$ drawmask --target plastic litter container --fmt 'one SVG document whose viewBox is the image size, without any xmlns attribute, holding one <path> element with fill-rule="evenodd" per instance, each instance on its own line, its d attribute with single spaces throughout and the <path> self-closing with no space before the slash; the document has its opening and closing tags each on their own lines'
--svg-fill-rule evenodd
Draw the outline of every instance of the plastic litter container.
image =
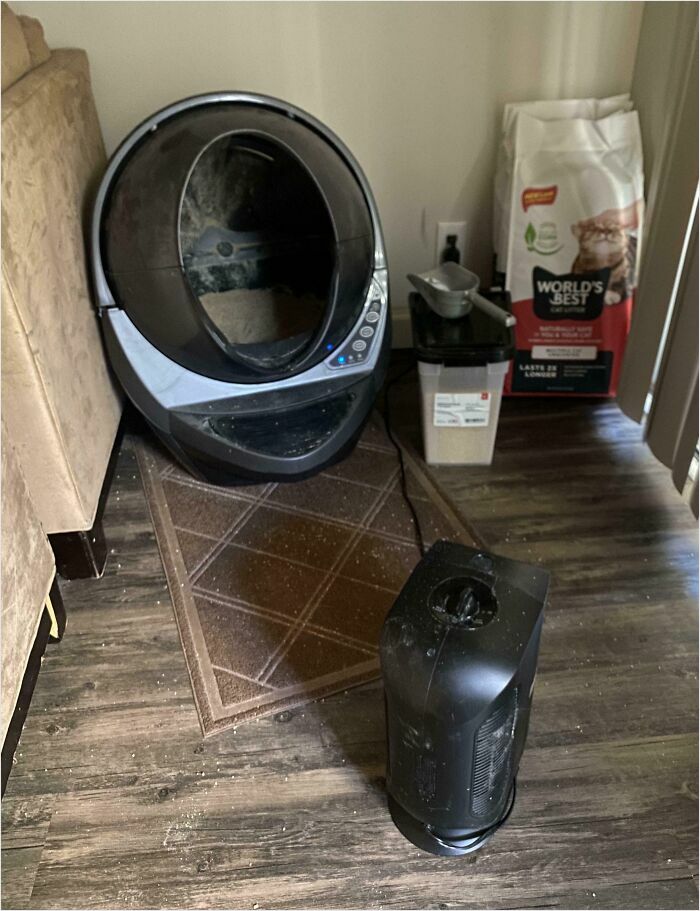
<svg viewBox="0 0 700 911">
<path fill-rule="evenodd" d="M 435 313 L 417 292 L 409 296 L 414 346 L 417 353 L 420 384 L 424 456 L 427 463 L 433 465 L 486 465 L 492 461 L 504 382 L 514 355 L 514 332 L 474 307 L 466 316 L 456 319 L 446 319 Z M 484 293 L 485 297 L 507 310 L 511 309 L 508 292 L 498 290 Z"/>
</svg>

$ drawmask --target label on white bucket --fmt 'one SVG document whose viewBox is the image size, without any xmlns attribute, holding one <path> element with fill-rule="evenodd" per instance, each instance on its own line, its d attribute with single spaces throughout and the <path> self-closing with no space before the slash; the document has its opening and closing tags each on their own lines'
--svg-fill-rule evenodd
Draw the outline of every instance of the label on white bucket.
<svg viewBox="0 0 700 911">
<path fill-rule="evenodd" d="M 456 394 L 436 393 L 434 397 L 434 405 L 433 424 L 437 427 L 485 427 L 489 425 L 491 402 L 491 392 L 478 392 L 476 393 L 462 393 Z"/>
</svg>

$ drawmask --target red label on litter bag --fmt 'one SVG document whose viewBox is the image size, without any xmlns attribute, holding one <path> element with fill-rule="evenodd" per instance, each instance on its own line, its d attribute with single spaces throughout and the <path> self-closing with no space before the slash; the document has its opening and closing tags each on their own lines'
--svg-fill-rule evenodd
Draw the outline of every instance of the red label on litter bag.
<svg viewBox="0 0 700 911">
<path fill-rule="evenodd" d="M 535 205 L 551 205 L 555 202 L 558 191 L 557 185 L 553 185 L 548 187 L 538 188 L 530 187 L 523 190 L 521 200 L 523 209 L 526 213 L 528 208 Z"/>
<path fill-rule="evenodd" d="M 567 318 L 557 318 L 559 314 L 546 315 L 538 311 L 537 301 L 529 299 L 513 302 L 512 309 L 517 318 L 516 334 L 516 353 L 506 380 L 506 394 L 547 395 L 572 395 L 615 396 L 625 345 L 631 319 L 633 296 L 613 306 L 602 305 L 599 311 L 585 319 L 572 315 Z"/>
</svg>

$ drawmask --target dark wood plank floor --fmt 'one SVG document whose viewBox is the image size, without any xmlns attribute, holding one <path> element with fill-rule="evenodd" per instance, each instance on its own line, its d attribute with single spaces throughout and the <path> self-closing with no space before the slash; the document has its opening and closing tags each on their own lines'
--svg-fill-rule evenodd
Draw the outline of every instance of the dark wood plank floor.
<svg viewBox="0 0 700 911">
<path fill-rule="evenodd" d="M 434 473 L 487 547 L 516 558 L 542 563 L 553 572 L 529 739 L 520 770 L 518 800 L 510 822 L 484 851 L 463 859 L 433 859 L 403 840 L 388 818 L 383 791 L 384 751 L 382 686 L 375 684 L 202 741 L 167 590 L 129 439 L 124 444 L 104 520 L 111 550 L 104 579 L 62 584 L 69 619 L 65 639 L 47 653 L 3 805 L 2 883 L 5 908 L 381 908 L 697 908 L 697 548 L 694 522 L 663 469 L 642 445 L 640 430 L 609 403 L 510 400 L 504 404 L 495 461 L 491 468 L 441 469 Z M 416 378 L 407 378 L 396 390 L 396 419 L 415 442 Z"/>
</svg>

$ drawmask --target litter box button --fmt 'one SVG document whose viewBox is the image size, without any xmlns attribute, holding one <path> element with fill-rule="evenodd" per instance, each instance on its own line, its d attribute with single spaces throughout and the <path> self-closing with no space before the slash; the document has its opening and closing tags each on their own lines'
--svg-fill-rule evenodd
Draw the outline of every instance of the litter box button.
<svg viewBox="0 0 700 911">
<path fill-rule="evenodd" d="M 360 330 L 359 334 L 363 338 L 370 338 L 374 333 L 374 329 L 370 326 L 364 326 Z"/>
<path fill-rule="evenodd" d="M 368 344 L 360 338 L 352 343 L 352 350 L 359 352 L 364 351 Z"/>
<path fill-rule="evenodd" d="M 374 323 L 378 321 L 379 317 L 379 313 L 371 309 L 367 314 L 366 321 L 370 323 Z"/>
</svg>

